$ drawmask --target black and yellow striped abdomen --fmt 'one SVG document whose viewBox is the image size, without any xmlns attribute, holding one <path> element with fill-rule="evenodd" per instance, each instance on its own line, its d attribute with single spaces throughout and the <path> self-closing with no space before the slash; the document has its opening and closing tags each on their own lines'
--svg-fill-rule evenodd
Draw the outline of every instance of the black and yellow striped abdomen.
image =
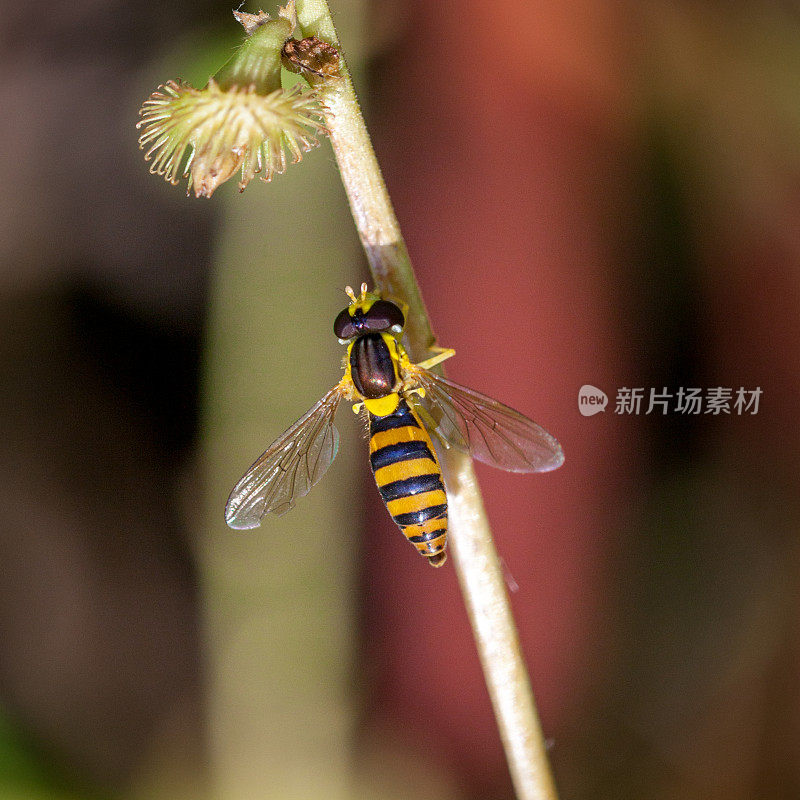
<svg viewBox="0 0 800 800">
<path fill-rule="evenodd" d="M 444 564 L 447 527 L 447 499 L 442 481 L 441 472 L 429 435 L 414 412 L 401 397 L 397 409 L 393 414 L 380 417 L 370 414 L 370 461 L 378 488 L 390 514 L 409 540 L 423 556 L 427 557 L 433 566 Z"/>
</svg>

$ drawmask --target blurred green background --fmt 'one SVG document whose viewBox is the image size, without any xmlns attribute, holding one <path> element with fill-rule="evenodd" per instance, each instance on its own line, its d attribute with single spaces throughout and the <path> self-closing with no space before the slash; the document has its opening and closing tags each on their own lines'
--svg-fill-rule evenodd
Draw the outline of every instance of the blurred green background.
<svg viewBox="0 0 800 800">
<path fill-rule="evenodd" d="M 41 10 L 3 4 L 0 193 L 0 612 L 0 799 L 379 798 L 474 800 L 513 796 L 453 569 L 432 570 L 410 549 L 383 509 L 368 471 L 361 423 L 346 409 L 340 410 L 341 453 L 323 481 L 291 513 L 247 534 L 228 531 L 221 516 L 229 490 L 258 454 L 338 380 L 342 351 L 331 334 L 332 319 L 367 273 L 327 141 L 269 186 L 255 181 L 241 197 L 230 183 L 202 202 L 150 175 L 136 145 L 136 110 L 157 84 L 179 76 L 200 86 L 233 49 L 239 35 L 227 5 L 57 3 Z M 800 8 L 789 2 L 688 2 L 332 0 L 340 34 L 440 343 L 457 348 L 448 374 L 531 415 L 562 441 L 568 461 L 556 474 L 528 478 L 478 469 L 563 798 L 743 799 L 800 797 L 800 578 L 798 550 L 800 438 Z M 763 390 L 758 414 L 699 415 L 614 412 L 619 389 L 718 388 Z M 603 388 L 610 400 L 605 413 L 583 418 L 576 397 L 584 383 Z"/>
</svg>

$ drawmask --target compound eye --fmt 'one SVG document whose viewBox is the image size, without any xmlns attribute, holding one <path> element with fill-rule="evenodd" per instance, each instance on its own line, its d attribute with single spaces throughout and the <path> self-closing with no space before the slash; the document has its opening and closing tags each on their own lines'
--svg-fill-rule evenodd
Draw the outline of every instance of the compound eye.
<svg viewBox="0 0 800 800">
<path fill-rule="evenodd" d="M 370 308 L 366 315 L 366 323 L 370 331 L 382 331 L 393 329 L 399 332 L 403 328 L 405 321 L 403 314 L 399 307 L 390 301 L 382 300 L 377 300 Z"/>
<path fill-rule="evenodd" d="M 343 309 L 338 315 L 335 320 L 333 328 L 335 334 L 339 339 L 346 340 L 353 338 L 357 332 L 357 325 L 353 318 L 350 314 L 348 309 Z"/>
</svg>

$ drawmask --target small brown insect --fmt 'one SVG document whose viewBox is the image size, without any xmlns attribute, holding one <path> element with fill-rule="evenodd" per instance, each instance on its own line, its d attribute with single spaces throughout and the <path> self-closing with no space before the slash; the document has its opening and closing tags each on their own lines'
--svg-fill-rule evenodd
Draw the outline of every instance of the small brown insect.
<svg viewBox="0 0 800 800">
<path fill-rule="evenodd" d="M 331 45 L 315 37 L 308 37 L 302 40 L 288 39 L 282 50 L 282 62 L 285 68 L 295 73 L 315 75 L 322 78 L 338 77 L 339 69 L 339 55 L 337 50 Z"/>
</svg>

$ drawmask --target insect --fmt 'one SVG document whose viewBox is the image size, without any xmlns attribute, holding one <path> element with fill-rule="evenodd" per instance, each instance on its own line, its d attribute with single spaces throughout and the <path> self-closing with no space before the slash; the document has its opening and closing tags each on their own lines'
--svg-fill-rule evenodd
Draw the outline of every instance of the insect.
<svg viewBox="0 0 800 800">
<path fill-rule="evenodd" d="M 292 72 L 308 75 L 313 75 L 323 78 L 329 78 L 337 76 L 339 72 L 339 55 L 337 49 L 316 37 L 308 37 L 302 40 L 288 39 L 284 45 L 281 53 L 283 66 Z"/>
<path fill-rule="evenodd" d="M 342 379 L 299 420 L 274 441 L 234 487 L 225 510 L 227 525 L 238 530 L 257 527 L 268 512 L 280 515 L 290 510 L 320 479 L 335 458 L 339 441 L 333 418 L 341 400 L 354 402 L 353 411 L 363 414 L 368 428 L 370 463 L 379 492 L 396 524 L 431 566 L 440 566 L 446 561 L 447 497 L 431 434 L 443 445 L 467 452 L 480 461 L 511 472 L 547 472 L 560 466 L 565 458 L 557 440 L 533 421 L 499 402 L 429 371 L 455 353 L 449 348 L 420 363 L 412 364 L 401 342 L 406 316 L 400 306 L 361 286 L 360 295 L 345 287 L 351 303 L 335 317 L 334 333 L 347 348 Z"/>
</svg>

